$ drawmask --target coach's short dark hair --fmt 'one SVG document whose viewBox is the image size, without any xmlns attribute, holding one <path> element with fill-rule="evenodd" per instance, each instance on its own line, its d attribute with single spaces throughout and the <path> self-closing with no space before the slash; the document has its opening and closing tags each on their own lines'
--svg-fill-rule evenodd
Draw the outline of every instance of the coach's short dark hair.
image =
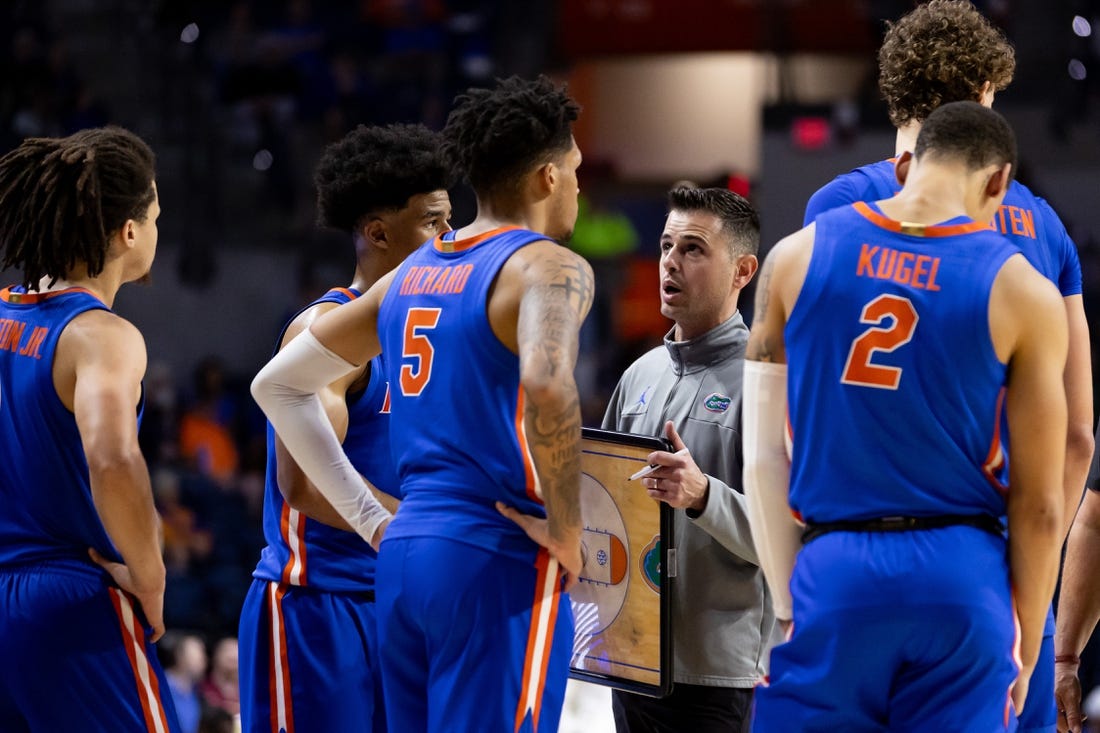
<svg viewBox="0 0 1100 733">
<path fill-rule="evenodd" d="M 983 83 L 989 81 L 996 92 L 1005 89 L 1012 80 L 1015 68 L 1014 49 L 1002 34 L 967 0 L 932 0 L 917 7 L 895 23 L 890 23 L 878 55 L 880 75 L 879 88 L 887 104 L 891 121 L 899 128 L 911 121 L 921 122 L 939 105 L 950 102 L 979 100 Z"/>
<path fill-rule="evenodd" d="M 757 254 L 760 240 L 760 224 L 758 212 L 748 200 L 733 192 L 723 188 L 700 188 L 684 186 L 671 189 L 668 194 L 668 203 L 669 211 L 703 211 L 711 213 L 718 217 L 722 223 L 722 228 L 729 237 L 732 254 Z"/>
<path fill-rule="evenodd" d="M 1010 162 L 1014 173 L 1016 167 L 1017 145 L 1013 130 L 1000 114 L 975 102 L 954 102 L 942 106 L 933 111 L 923 123 L 914 148 L 914 156 L 919 159 L 927 155 L 935 159 L 952 159 L 964 161 L 970 171 L 977 170 L 990 165 L 1000 166 Z"/>
<path fill-rule="evenodd" d="M 456 180 L 453 168 L 442 151 L 440 135 L 422 125 L 396 124 L 387 126 L 366 127 L 362 125 L 325 149 L 315 171 L 314 180 L 317 191 L 318 223 L 352 233 L 365 216 L 379 211 L 400 209 L 406 206 L 412 196 L 450 188 Z"/>
<path fill-rule="evenodd" d="M 581 107 L 567 95 L 564 86 L 558 86 L 543 75 L 531 81 L 514 76 L 498 82 L 494 89 L 471 88 L 457 97 L 444 129 L 445 148 L 478 194 L 506 191 L 530 170 L 568 152 L 572 146 L 572 124 L 577 118 Z"/>
<path fill-rule="evenodd" d="M 155 156 L 147 144 L 134 133 L 119 127 L 110 126 L 83 130 L 64 138 L 29 138 L 0 159 L 0 269 L 11 267 L 23 269 L 23 285 L 34 288 L 43 276 L 51 277 L 51 282 L 68 274 L 80 262 L 93 278 L 103 270 L 111 238 L 128 220 L 144 222 L 155 197 Z"/>
</svg>

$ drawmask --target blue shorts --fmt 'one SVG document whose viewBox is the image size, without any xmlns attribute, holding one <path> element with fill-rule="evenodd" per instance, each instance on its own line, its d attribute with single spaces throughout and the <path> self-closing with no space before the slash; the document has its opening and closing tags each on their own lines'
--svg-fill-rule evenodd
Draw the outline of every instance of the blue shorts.
<svg viewBox="0 0 1100 733">
<path fill-rule="evenodd" d="M 80 568 L 45 564 L 0 572 L 0 695 L 0 729 L 6 733 L 28 733 L 32 731 L 80 731 L 84 733 L 180 733 L 171 695 L 153 645 L 147 639 L 151 632 L 137 603 L 115 587 L 97 567 Z"/>
<path fill-rule="evenodd" d="M 550 732 L 558 730 L 573 642 L 573 618 L 568 596 L 562 592 L 558 566 L 545 551 L 533 552 L 528 563 L 471 545 L 435 537 L 385 539 L 379 554 L 377 577 L 379 635 L 387 641 L 380 652 L 388 728 L 402 733 L 507 731 Z"/>
<path fill-rule="evenodd" d="M 757 689 L 753 730 L 761 733 L 798 730 L 855 733 L 891 731 L 967 731 L 971 733 L 1000 733 L 1017 729 L 1008 694 L 1018 672 L 1014 653 L 1017 637 L 1004 540 L 976 528 L 955 526 L 940 529 L 905 532 L 832 532 L 809 542 L 798 554 L 791 582 L 793 601 L 793 633 L 789 641 L 772 649 L 769 682 Z"/>
<path fill-rule="evenodd" d="M 386 730 L 381 709 L 381 686 L 378 679 L 377 642 L 374 601 L 366 593 L 331 592 L 255 579 L 249 590 L 241 612 L 239 634 L 239 674 L 242 733 L 271 733 L 276 730 L 297 733 L 368 733 Z"/>
</svg>

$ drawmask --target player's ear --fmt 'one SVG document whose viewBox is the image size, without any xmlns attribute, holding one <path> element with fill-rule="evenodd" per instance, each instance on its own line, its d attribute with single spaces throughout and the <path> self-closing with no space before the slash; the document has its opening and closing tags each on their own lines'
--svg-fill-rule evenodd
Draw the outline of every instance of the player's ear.
<svg viewBox="0 0 1100 733">
<path fill-rule="evenodd" d="M 560 178 L 560 172 L 554 162 L 550 161 L 541 166 L 538 170 L 541 184 L 544 191 L 548 193 L 552 191 L 558 183 Z"/>
<path fill-rule="evenodd" d="M 910 151 L 903 151 L 897 158 L 895 164 L 895 176 L 898 183 L 904 186 L 906 180 L 912 163 L 913 156 Z"/>
<path fill-rule="evenodd" d="M 983 106 L 987 108 L 992 108 L 996 91 L 993 87 L 992 82 L 988 80 L 986 80 L 980 89 L 978 102 Z"/>
<path fill-rule="evenodd" d="M 552 162 L 546 162 L 530 171 L 525 178 L 524 189 L 533 201 L 541 201 L 549 197 L 553 192 L 556 184 L 560 179 L 560 172 Z"/>
<path fill-rule="evenodd" d="M 118 252 L 123 252 L 136 246 L 136 221 L 129 219 L 108 239 L 112 246 L 118 246 L 122 248 Z"/>
<path fill-rule="evenodd" d="M 1011 163 L 1005 163 L 1003 166 L 992 174 L 987 181 L 985 192 L 990 198 L 1001 196 L 1006 192 L 1011 180 L 1011 172 L 1012 167 Z"/>
<path fill-rule="evenodd" d="M 386 225 L 382 218 L 376 216 L 368 218 L 362 229 L 363 235 L 366 242 L 370 245 L 382 249 L 386 249 L 389 247 L 388 236 Z"/>
</svg>

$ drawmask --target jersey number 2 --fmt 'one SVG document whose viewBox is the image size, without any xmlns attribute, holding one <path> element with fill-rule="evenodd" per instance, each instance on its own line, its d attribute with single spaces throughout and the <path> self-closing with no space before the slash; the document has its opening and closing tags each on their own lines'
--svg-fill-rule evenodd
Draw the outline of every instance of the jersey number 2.
<svg viewBox="0 0 1100 733">
<path fill-rule="evenodd" d="M 400 374 L 400 387 L 403 395 L 409 397 L 419 396 L 430 380 L 435 351 L 428 336 L 421 332 L 436 328 L 441 311 L 441 308 L 413 308 L 408 310 L 404 327 L 402 355 L 403 360 L 415 359 L 415 364 L 402 363 Z"/>
<path fill-rule="evenodd" d="M 862 310 L 860 323 L 874 324 L 856 338 L 852 343 L 841 381 L 846 384 L 885 389 L 897 389 L 902 373 L 902 368 L 874 364 L 870 361 L 876 352 L 890 353 L 911 340 L 918 321 L 918 315 L 911 301 L 905 297 L 883 294 L 868 303 Z M 892 324 L 884 327 L 883 322 L 891 318 Z"/>
</svg>

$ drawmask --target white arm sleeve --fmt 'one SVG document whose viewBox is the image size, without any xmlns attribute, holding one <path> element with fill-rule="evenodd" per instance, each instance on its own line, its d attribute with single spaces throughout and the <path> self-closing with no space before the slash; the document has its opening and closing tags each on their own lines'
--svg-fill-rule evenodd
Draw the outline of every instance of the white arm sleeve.
<svg viewBox="0 0 1100 733">
<path fill-rule="evenodd" d="M 785 620 L 792 619 L 792 600 L 789 587 L 796 554 L 801 547 L 801 527 L 792 514 L 788 503 L 790 467 L 785 441 L 787 410 L 787 365 L 750 361 L 746 361 L 744 366 L 742 435 L 744 452 L 743 485 L 755 547 L 771 593 L 776 617 Z"/>
<path fill-rule="evenodd" d="M 318 391 L 356 368 L 325 347 L 306 329 L 286 345 L 257 375 L 251 385 L 252 394 L 269 419 L 292 457 L 325 498 L 361 537 L 370 543 L 379 526 L 391 516 L 369 490 L 364 480 L 349 461 L 323 408 Z"/>
</svg>

